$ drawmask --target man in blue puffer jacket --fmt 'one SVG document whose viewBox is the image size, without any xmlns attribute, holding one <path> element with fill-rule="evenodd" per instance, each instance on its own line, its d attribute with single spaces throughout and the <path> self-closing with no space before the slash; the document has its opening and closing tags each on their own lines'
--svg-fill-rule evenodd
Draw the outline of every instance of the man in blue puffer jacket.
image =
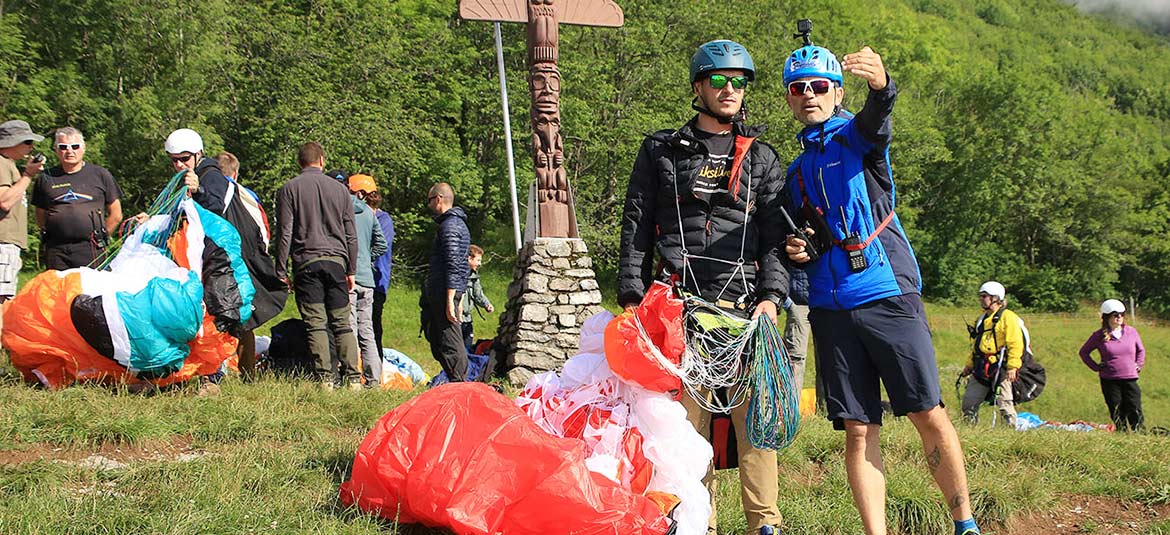
<svg viewBox="0 0 1170 535">
<path fill-rule="evenodd" d="M 836 428 L 846 431 L 846 471 L 866 534 L 885 534 L 885 479 L 879 439 L 882 411 L 879 382 L 885 385 L 895 416 L 907 415 L 922 438 L 928 467 L 947 500 L 957 535 L 971 535 L 980 533 L 972 518 L 963 455 L 956 432 L 942 404 L 937 364 L 921 298 L 921 275 L 907 236 L 895 214 L 895 191 L 888 154 L 896 89 L 879 56 L 869 46 L 846 56 L 841 64 L 829 50 L 807 42 L 785 62 L 784 75 L 789 107 L 804 127 L 798 138 L 803 150 L 788 170 L 787 192 L 793 212 L 812 233 L 809 240 L 820 256 L 810 263 L 805 241 L 790 236 L 785 250 L 792 261 L 803 265 L 809 277 L 809 317 L 817 349 L 817 375 L 824 378 L 828 416 Z M 842 71 L 851 73 L 867 81 L 870 90 L 863 109 L 855 116 L 840 108 L 844 94 Z"/>
<path fill-rule="evenodd" d="M 468 368 L 468 357 L 463 341 L 461 314 L 459 305 L 463 294 L 466 290 L 469 273 L 468 254 L 470 243 L 470 233 L 466 223 L 466 214 L 462 208 L 454 206 L 454 192 L 447 183 L 438 183 L 431 188 L 428 194 L 427 206 L 434 213 L 438 227 L 436 237 L 432 244 L 428 271 L 423 291 L 423 329 L 431 348 L 432 356 L 438 361 L 452 383 L 465 381 Z"/>
</svg>

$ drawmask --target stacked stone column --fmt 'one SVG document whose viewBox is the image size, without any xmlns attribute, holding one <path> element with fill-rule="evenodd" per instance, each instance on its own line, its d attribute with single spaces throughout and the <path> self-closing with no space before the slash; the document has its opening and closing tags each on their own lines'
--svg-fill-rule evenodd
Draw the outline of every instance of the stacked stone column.
<svg viewBox="0 0 1170 535">
<path fill-rule="evenodd" d="M 604 310 L 601 306 L 602 298 L 585 242 L 576 238 L 536 238 L 525 245 L 521 252 L 508 292 L 508 303 L 502 316 L 494 350 L 508 368 L 508 378 L 513 384 L 522 385 L 534 374 L 552 370 L 559 371 L 565 361 L 577 353 L 579 345 L 580 325 L 589 317 Z"/>
</svg>

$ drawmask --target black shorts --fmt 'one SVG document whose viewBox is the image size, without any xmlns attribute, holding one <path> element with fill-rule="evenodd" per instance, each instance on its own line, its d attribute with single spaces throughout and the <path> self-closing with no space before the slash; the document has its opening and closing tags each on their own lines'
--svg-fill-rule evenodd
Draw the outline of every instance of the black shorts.
<svg viewBox="0 0 1170 535">
<path fill-rule="evenodd" d="M 844 420 L 854 420 L 869 424 L 882 424 L 882 414 L 880 384 L 884 384 L 895 416 L 900 416 L 942 406 L 939 372 L 923 305 L 919 294 L 908 294 L 874 301 L 846 311 L 811 309 L 809 319 L 815 340 L 817 377 L 823 380 L 829 418 L 838 430 L 844 429 Z"/>
<path fill-rule="evenodd" d="M 305 304 L 324 304 L 327 310 L 333 310 L 349 306 L 349 291 L 346 271 L 346 267 L 337 262 L 327 259 L 322 259 L 309 262 L 295 271 L 293 284 L 297 302 Z"/>
</svg>

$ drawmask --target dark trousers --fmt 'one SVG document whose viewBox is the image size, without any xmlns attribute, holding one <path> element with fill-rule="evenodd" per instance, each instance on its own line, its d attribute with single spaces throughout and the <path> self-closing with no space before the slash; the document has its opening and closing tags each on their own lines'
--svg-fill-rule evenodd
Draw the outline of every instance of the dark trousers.
<svg viewBox="0 0 1170 535">
<path fill-rule="evenodd" d="M 356 338 L 353 334 L 350 319 L 349 293 L 345 267 L 340 263 L 331 259 L 322 259 L 309 262 L 295 270 L 294 282 L 296 302 L 302 318 L 306 323 L 309 348 L 315 360 L 315 372 L 319 380 L 332 382 L 334 379 L 330 335 L 336 340 L 338 357 L 337 370 L 344 382 L 361 382 L 361 370 Z"/>
<path fill-rule="evenodd" d="M 384 346 L 383 341 L 382 315 L 387 296 L 386 292 L 380 292 L 375 289 L 373 303 L 373 323 L 374 337 L 376 345 L 380 354 Z"/>
<path fill-rule="evenodd" d="M 1125 430 L 1140 431 L 1144 429 L 1144 418 L 1141 405 L 1141 391 L 1136 379 L 1122 379 L 1118 380 L 1100 379 L 1101 386 L 1103 395 L 1116 430 L 1120 432 Z"/>
<path fill-rule="evenodd" d="M 474 335 L 473 322 L 462 322 L 461 329 L 464 345 L 468 353 L 471 354 L 474 352 L 474 344 L 475 346 Z"/>
<path fill-rule="evenodd" d="M 469 363 L 463 335 L 461 322 L 450 322 L 446 315 L 446 295 L 441 296 L 432 296 L 427 311 L 430 320 L 425 333 L 430 346 L 432 355 L 446 373 L 450 382 L 462 382 L 466 381 Z M 455 301 L 459 301 L 460 296 L 456 294 Z"/>
<path fill-rule="evenodd" d="M 64 270 L 86 266 L 94 260 L 101 251 L 90 241 L 49 245 L 44 246 L 44 261 L 47 269 L 58 270 Z"/>
</svg>

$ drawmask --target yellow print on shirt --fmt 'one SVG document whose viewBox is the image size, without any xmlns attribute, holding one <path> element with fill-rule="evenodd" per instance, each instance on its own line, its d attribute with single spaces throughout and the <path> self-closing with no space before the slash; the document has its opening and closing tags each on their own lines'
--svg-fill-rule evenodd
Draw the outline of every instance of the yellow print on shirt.
<svg viewBox="0 0 1170 535">
<path fill-rule="evenodd" d="M 698 172 L 698 177 L 705 179 L 719 179 L 729 176 L 729 171 L 725 163 L 722 162 L 718 164 L 706 163 Z"/>
</svg>

